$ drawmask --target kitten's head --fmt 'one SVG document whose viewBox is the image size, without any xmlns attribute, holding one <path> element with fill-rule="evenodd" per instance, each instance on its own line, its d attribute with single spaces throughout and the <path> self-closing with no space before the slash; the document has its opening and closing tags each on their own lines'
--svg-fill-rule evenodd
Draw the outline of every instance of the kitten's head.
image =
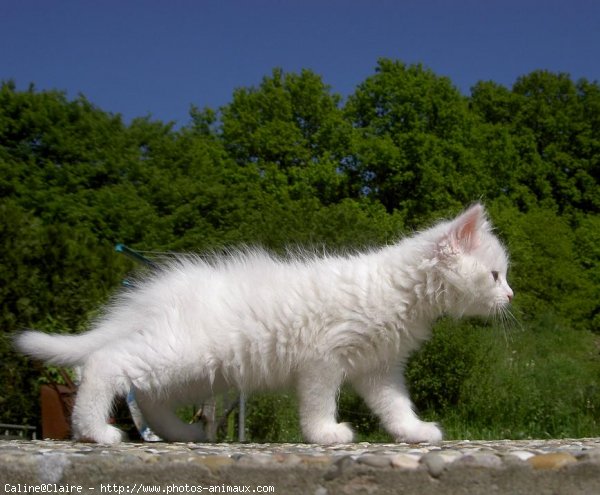
<svg viewBox="0 0 600 495">
<path fill-rule="evenodd" d="M 446 310 L 455 315 L 486 316 L 500 312 L 510 303 L 513 297 L 513 292 L 507 281 L 508 257 L 506 251 L 493 232 L 482 205 L 476 204 L 450 222 L 446 222 L 434 228 L 435 238 L 435 266 L 440 275 L 444 290 L 449 297 L 450 305 Z"/>
</svg>

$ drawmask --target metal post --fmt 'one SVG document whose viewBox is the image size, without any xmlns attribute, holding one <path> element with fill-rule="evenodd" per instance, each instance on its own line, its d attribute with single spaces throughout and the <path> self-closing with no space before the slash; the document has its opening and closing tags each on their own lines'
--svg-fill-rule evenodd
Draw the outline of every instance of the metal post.
<svg viewBox="0 0 600 495">
<path fill-rule="evenodd" d="M 245 442 L 245 404 L 246 400 L 245 393 L 241 390 L 239 398 L 239 406 L 238 429 L 238 442 Z"/>
</svg>

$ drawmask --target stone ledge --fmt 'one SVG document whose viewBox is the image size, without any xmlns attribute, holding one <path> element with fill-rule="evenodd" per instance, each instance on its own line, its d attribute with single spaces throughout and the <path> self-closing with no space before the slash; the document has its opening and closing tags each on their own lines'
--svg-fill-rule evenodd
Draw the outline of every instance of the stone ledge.
<svg viewBox="0 0 600 495">
<path fill-rule="evenodd" d="M 116 446 L 54 441 L 0 441 L 0 489 L 8 493 L 144 493 L 151 489 L 159 493 L 201 493 L 221 493 L 245 491 L 249 493 L 304 494 L 400 493 L 410 495 L 518 493 L 528 494 L 580 494 L 600 493 L 600 439 L 572 440 L 482 441 L 448 441 L 439 445 L 377 444 L 361 443 L 330 446 L 303 444 L 240 444 L 124 443 Z"/>
</svg>

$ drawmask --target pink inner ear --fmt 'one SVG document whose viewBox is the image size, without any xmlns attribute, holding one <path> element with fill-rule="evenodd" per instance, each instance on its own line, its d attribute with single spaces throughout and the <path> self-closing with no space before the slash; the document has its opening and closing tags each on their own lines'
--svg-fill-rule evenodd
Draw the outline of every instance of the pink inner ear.
<svg viewBox="0 0 600 495">
<path fill-rule="evenodd" d="M 451 244 L 454 249 L 461 249 L 468 252 L 478 247 L 480 243 L 479 230 L 483 217 L 483 209 L 481 205 L 477 204 L 472 207 L 460 216 L 453 222 L 450 234 L 450 240 Z"/>
</svg>

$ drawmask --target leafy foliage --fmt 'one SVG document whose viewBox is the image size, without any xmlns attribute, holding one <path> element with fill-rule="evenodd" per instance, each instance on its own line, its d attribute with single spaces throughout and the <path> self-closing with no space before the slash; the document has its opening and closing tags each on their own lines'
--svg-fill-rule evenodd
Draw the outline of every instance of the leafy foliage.
<svg viewBox="0 0 600 495">
<path fill-rule="evenodd" d="M 257 243 L 281 252 L 298 244 L 318 249 L 345 250 L 387 243 L 442 216 L 452 215 L 472 201 L 483 199 L 512 257 L 511 282 L 515 291 L 516 326 L 499 332 L 479 322 L 442 320 L 436 327 L 433 340 L 409 362 L 408 380 L 418 407 L 425 416 L 441 421 L 450 436 L 523 436 L 598 435 L 598 336 L 600 328 L 600 85 L 541 70 L 520 77 L 510 89 L 491 82 L 477 82 L 469 96 L 462 95 L 449 80 L 419 66 L 383 59 L 345 102 L 311 70 L 288 74 L 277 68 L 257 86 L 235 90 L 230 103 L 219 109 L 190 107 L 190 123 L 180 129 L 145 117 L 125 124 L 120 117 L 103 111 L 81 96 L 71 101 L 57 91 L 18 90 L 11 80 L 0 85 L 0 343 L 0 378 L 5 385 L 0 395 L 0 421 L 11 423 L 34 422 L 39 418 L 34 394 L 38 373 L 11 349 L 10 334 L 25 326 L 69 333 L 81 329 L 133 267 L 112 249 L 116 242 L 151 251 L 215 251 L 229 245 Z M 289 440 L 299 438 L 293 397 L 265 395 L 250 399 L 248 431 L 252 439 Z M 356 394 L 344 388 L 340 396 L 340 417 L 357 425 L 362 439 L 386 439 Z"/>
</svg>

